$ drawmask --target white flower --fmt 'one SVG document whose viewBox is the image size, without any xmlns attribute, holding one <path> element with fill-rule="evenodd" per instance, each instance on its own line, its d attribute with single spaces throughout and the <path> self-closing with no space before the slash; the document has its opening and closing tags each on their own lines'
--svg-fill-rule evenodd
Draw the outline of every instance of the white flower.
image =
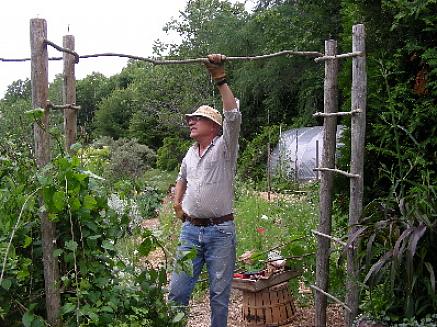
<svg viewBox="0 0 437 327">
<path fill-rule="evenodd" d="M 263 214 L 260 218 L 262 220 L 268 220 L 269 219 L 268 216 L 267 216 Z"/>
</svg>

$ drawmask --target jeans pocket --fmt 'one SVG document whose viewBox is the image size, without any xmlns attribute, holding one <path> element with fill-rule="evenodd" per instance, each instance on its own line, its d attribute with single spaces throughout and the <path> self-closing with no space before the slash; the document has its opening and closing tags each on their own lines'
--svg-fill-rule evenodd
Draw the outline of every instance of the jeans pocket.
<svg viewBox="0 0 437 327">
<path fill-rule="evenodd" d="M 221 224 L 213 225 L 216 231 L 223 235 L 228 236 L 230 237 L 235 235 L 235 225 L 233 221 L 229 221 L 231 222 L 225 222 Z"/>
</svg>

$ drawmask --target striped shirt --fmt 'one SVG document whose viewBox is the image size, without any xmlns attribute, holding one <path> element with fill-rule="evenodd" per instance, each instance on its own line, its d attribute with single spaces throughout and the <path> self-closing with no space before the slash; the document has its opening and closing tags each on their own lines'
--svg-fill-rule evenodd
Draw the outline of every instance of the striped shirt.
<svg viewBox="0 0 437 327">
<path fill-rule="evenodd" d="M 233 213 L 233 206 L 234 194 L 233 183 L 236 170 L 236 163 L 238 151 L 238 140 L 241 122 L 241 113 L 236 109 L 229 111 L 224 111 L 223 135 L 215 137 L 212 142 L 203 153 L 200 157 L 199 150 L 197 143 L 190 147 L 182 162 L 177 181 L 181 180 L 185 181 L 187 185 L 182 204 L 183 211 L 189 216 L 197 218 L 207 218 L 220 217 L 228 214 Z"/>
</svg>

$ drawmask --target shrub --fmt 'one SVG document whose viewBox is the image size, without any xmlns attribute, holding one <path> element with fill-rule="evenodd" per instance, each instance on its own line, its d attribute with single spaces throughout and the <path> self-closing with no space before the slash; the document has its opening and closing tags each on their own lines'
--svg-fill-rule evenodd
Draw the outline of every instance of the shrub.
<svg viewBox="0 0 437 327">
<path fill-rule="evenodd" d="M 155 152 L 147 146 L 137 143 L 136 139 L 129 140 L 123 138 L 114 142 L 111 151 L 111 160 L 109 168 L 110 175 L 109 179 L 131 178 L 135 178 L 140 176 L 144 173 L 146 169 L 150 168 L 155 164 L 156 156 Z"/>
<path fill-rule="evenodd" d="M 171 171 L 177 169 L 182 160 L 191 144 L 190 140 L 183 140 L 177 137 L 165 137 L 163 146 L 158 149 L 157 154 L 157 168 L 168 171 Z"/>
<path fill-rule="evenodd" d="M 255 136 L 247 145 L 239 160 L 238 167 L 238 172 L 240 176 L 244 176 L 258 182 L 259 181 L 266 181 L 268 152 L 267 146 L 269 142 L 272 149 L 279 142 L 279 125 L 274 125 L 272 126 L 267 126 L 262 129 L 261 133 Z"/>
</svg>

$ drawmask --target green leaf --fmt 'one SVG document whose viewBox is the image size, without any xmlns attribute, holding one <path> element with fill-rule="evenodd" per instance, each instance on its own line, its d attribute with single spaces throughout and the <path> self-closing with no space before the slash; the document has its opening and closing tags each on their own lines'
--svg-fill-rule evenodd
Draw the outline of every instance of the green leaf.
<svg viewBox="0 0 437 327">
<path fill-rule="evenodd" d="M 173 318 L 172 323 L 176 323 L 180 322 L 184 317 L 186 315 L 182 312 L 180 312 Z"/>
<path fill-rule="evenodd" d="M 92 235 L 88 237 L 87 238 L 87 239 L 94 240 L 95 240 L 101 237 L 103 235 L 99 234 L 97 235 Z"/>
<path fill-rule="evenodd" d="M 53 204 L 55 208 L 57 211 L 61 211 L 64 209 L 65 205 L 65 193 L 61 191 L 57 191 L 53 194 L 52 198 Z"/>
<path fill-rule="evenodd" d="M 23 248 L 25 248 L 29 247 L 32 243 L 33 239 L 30 237 L 26 235 L 23 243 Z"/>
<path fill-rule="evenodd" d="M 62 249 L 55 249 L 53 252 L 53 256 L 56 257 L 58 257 L 62 255 L 63 251 Z"/>
<path fill-rule="evenodd" d="M 74 198 L 70 203 L 70 207 L 72 211 L 76 211 L 80 209 L 81 205 L 80 200 L 78 198 Z"/>
<path fill-rule="evenodd" d="M 78 246 L 77 242 L 76 242 L 72 240 L 65 242 L 65 248 L 72 251 L 76 251 Z"/>
<path fill-rule="evenodd" d="M 84 208 L 89 209 L 91 210 L 95 208 L 97 204 L 97 202 L 94 197 L 93 197 L 89 195 L 85 195 L 83 202 L 83 204 Z"/>
<path fill-rule="evenodd" d="M 110 250 L 114 250 L 114 245 L 108 240 L 104 240 L 102 243 L 102 247 L 105 249 Z"/>
<path fill-rule="evenodd" d="M 434 294 L 435 292 L 435 283 L 436 285 L 435 273 L 432 264 L 428 262 L 426 262 L 424 263 L 429 273 L 430 277 L 431 287 Z"/>
<path fill-rule="evenodd" d="M 61 310 L 62 314 L 66 314 L 72 312 L 76 309 L 76 305 L 72 303 L 66 303 L 65 305 L 61 307 Z"/>
<path fill-rule="evenodd" d="M 35 315 L 29 311 L 25 313 L 22 318 L 22 322 L 25 327 L 31 327 L 32 323 L 35 318 Z"/>
<path fill-rule="evenodd" d="M 12 284 L 12 281 L 9 279 L 4 279 L 1 284 L 1 285 L 5 290 L 9 290 Z"/>
<path fill-rule="evenodd" d="M 58 136 L 62 135 L 61 134 L 61 132 L 59 128 L 57 127 L 53 127 L 48 130 L 49 134 L 50 134 L 55 137 Z"/>
<path fill-rule="evenodd" d="M 36 319 L 34 319 L 32 323 L 32 327 L 43 327 L 45 326 L 43 321 L 41 317 L 36 317 Z"/>
<path fill-rule="evenodd" d="M 147 238 L 145 238 L 138 248 L 139 254 L 143 256 L 147 256 L 150 252 L 150 251 L 154 249 L 154 244 L 151 238 L 149 237 Z"/>
<path fill-rule="evenodd" d="M 109 306 L 102 306 L 101 310 L 104 312 L 112 313 L 114 312 L 112 308 Z"/>
<path fill-rule="evenodd" d="M 41 119 L 44 115 L 45 110 L 42 108 L 33 108 L 35 109 L 28 110 L 23 113 L 26 115 L 32 117 L 36 119 Z"/>
</svg>

